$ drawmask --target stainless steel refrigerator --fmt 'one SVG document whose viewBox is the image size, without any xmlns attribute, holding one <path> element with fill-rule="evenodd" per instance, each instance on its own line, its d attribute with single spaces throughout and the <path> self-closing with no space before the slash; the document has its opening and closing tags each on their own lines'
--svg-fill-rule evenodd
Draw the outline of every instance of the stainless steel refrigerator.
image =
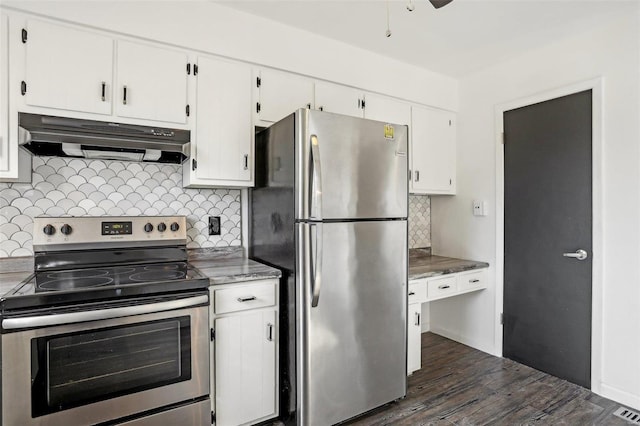
<svg viewBox="0 0 640 426">
<path fill-rule="evenodd" d="M 407 145 L 407 127 L 313 110 L 301 109 L 256 135 L 256 185 L 250 192 L 250 257 L 280 268 L 283 272 L 280 297 L 280 397 L 281 417 L 287 423 L 302 425 L 328 425 L 341 422 L 406 395 L 407 225 L 408 196 Z"/>
</svg>

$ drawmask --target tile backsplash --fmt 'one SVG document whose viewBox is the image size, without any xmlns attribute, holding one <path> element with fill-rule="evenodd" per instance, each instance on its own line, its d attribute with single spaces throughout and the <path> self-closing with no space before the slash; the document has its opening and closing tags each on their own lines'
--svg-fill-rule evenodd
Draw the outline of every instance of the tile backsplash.
<svg viewBox="0 0 640 426">
<path fill-rule="evenodd" d="M 115 161 L 90 160 L 56 157 L 33 157 L 32 184 L 0 183 L 0 257 L 32 256 L 33 218 L 37 216 L 168 215 L 187 215 L 188 248 L 241 246 L 241 206 L 240 191 L 235 189 L 187 189 L 182 187 L 182 170 L 180 165 Z M 221 236 L 208 236 L 208 219 L 209 215 L 221 217 Z"/>
<path fill-rule="evenodd" d="M 431 247 L 431 212 L 430 197 L 422 195 L 409 195 L 409 216 L 408 220 L 409 232 L 409 248 L 420 248 Z"/>
</svg>

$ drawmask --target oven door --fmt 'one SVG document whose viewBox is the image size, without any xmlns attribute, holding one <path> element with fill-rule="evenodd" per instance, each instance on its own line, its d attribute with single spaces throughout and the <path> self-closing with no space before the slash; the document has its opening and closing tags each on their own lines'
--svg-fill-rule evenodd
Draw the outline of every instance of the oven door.
<svg viewBox="0 0 640 426">
<path fill-rule="evenodd" d="M 180 297 L 138 299 L 87 311 L 73 312 L 57 312 L 53 314 L 11 317 L 2 319 L 2 420 L 5 425 L 57 425 L 92 424 L 148 414 L 155 414 L 164 407 L 175 406 L 190 401 L 206 399 L 209 392 L 209 361 L 208 296 L 203 294 Z M 58 324 L 49 327 L 42 324 Z"/>
</svg>

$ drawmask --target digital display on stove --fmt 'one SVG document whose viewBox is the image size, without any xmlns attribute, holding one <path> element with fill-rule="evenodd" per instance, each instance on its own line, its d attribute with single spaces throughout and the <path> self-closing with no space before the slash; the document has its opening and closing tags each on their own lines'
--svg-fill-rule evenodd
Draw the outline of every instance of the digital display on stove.
<svg viewBox="0 0 640 426">
<path fill-rule="evenodd" d="M 132 222 L 102 222 L 102 235 L 132 235 Z"/>
</svg>

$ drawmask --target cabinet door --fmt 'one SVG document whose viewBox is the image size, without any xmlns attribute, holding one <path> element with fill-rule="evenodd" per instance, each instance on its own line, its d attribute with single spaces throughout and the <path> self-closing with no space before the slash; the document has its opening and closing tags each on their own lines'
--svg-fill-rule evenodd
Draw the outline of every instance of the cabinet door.
<svg viewBox="0 0 640 426">
<path fill-rule="evenodd" d="M 276 415 L 276 335 L 277 327 L 275 310 L 267 310 L 234 315 L 216 319 L 214 323 L 216 336 L 215 341 L 215 409 L 217 426 L 231 426 L 245 424 Z"/>
<path fill-rule="evenodd" d="M 259 111 L 257 114 L 257 119 L 263 121 L 276 122 L 292 113 L 299 108 L 309 108 L 313 107 L 313 92 L 314 88 L 312 80 L 292 74 L 266 69 L 262 69 L 259 73 L 260 82 L 259 89 Z"/>
<path fill-rule="evenodd" d="M 315 85 L 315 104 L 317 109 L 329 112 L 363 118 L 364 112 L 362 107 L 363 93 L 359 90 L 344 86 L 328 83 L 317 82 Z"/>
<path fill-rule="evenodd" d="M 198 179 L 233 181 L 224 183 L 236 186 L 243 185 L 250 185 L 252 181 L 252 150 L 253 132 L 251 112 L 252 95 L 251 86 L 251 69 L 248 65 L 203 57 L 199 57 L 198 62 L 196 113 L 195 156 L 197 163 L 196 174 Z"/>
<path fill-rule="evenodd" d="M 0 180 L 4 177 L 8 177 L 12 178 L 17 176 L 16 167 L 17 169 L 17 163 L 14 158 L 17 154 L 18 146 L 17 140 L 10 147 L 9 142 L 9 127 L 8 123 L 9 113 L 9 93 L 8 89 L 9 77 L 8 60 L 9 38 L 8 19 L 7 15 L 0 14 L 0 118 L 0 151 Z"/>
<path fill-rule="evenodd" d="M 410 189 L 412 193 L 441 194 L 455 194 L 456 156 L 456 147 L 455 114 L 450 112 L 413 106 L 412 110 L 411 141 L 411 161 L 412 177 Z"/>
<path fill-rule="evenodd" d="M 187 53 L 152 46 L 124 41 L 117 41 L 117 61 L 116 70 L 117 82 L 114 94 L 117 116 L 142 119 L 183 124 L 187 121 L 186 111 L 187 101 L 187 73 L 186 68 L 188 61 Z"/>
<path fill-rule="evenodd" d="M 395 124 L 409 125 L 411 120 L 411 108 L 409 104 L 398 100 L 371 94 L 365 94 L 365 101 L 364 118 Z"/>
<path fill-rule="evenodd" d="M 24 99 L 26 105 L 102 114 L 111 114 L 111 104 L 113 49 L 113 39 L 89 32 L 36 20 L 28 20 L 26 27 L 26 66 L 25 81 L 27 90 Z"/>
<path fill-rule="evenodd" d="M 407 344 L 407 375 L 411 374 L 415 371 L 421 368 L 421 303 L 416 303 L 408 305 L 408 312 L 407 319 L 408 323 Z"/>
</svg>

